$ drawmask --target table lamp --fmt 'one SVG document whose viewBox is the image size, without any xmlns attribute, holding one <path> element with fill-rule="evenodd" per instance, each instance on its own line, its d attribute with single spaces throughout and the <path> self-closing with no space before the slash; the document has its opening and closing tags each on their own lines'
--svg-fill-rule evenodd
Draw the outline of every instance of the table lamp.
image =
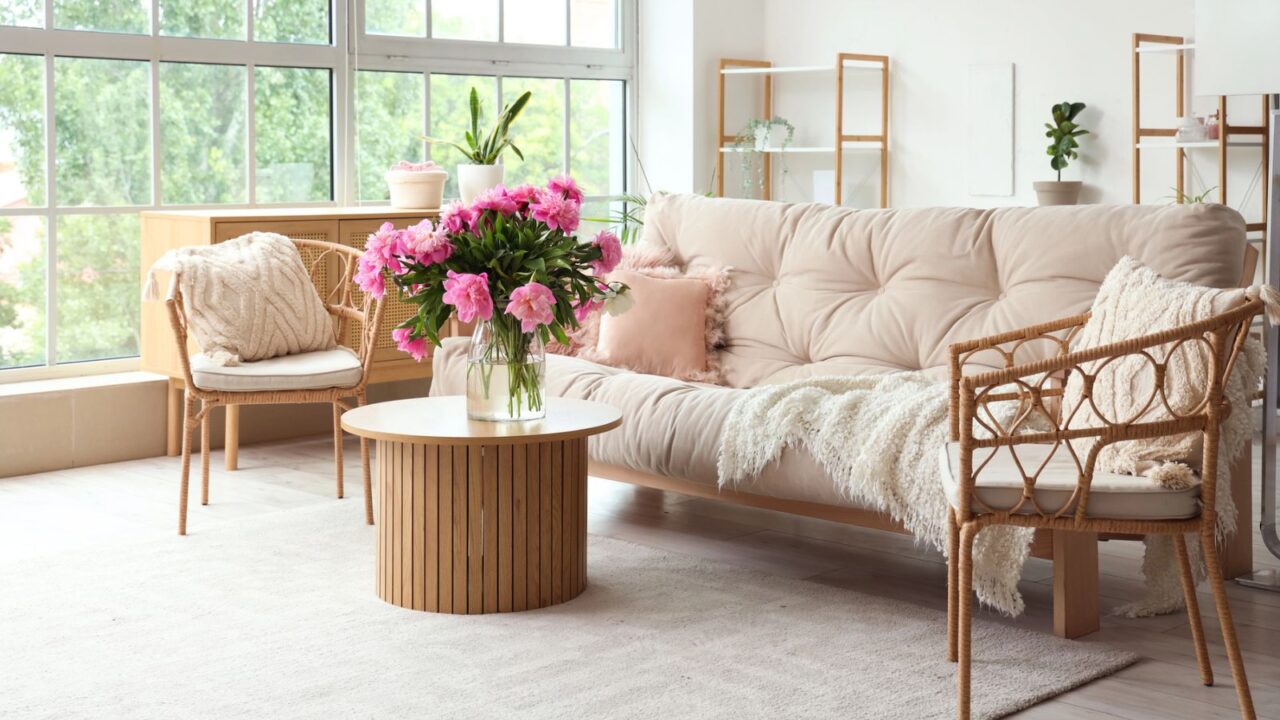
<svg viewBox="0 0 1280 720">
<path fill-rule="evenodd" d="M 1196 0 L 1195 13 L 1193 76 L 1195 95 L 1266 95 L 1269 115 L 1268 171 L 1270 175 L 1267 219 L 1264 244 L 1266 281 L 1273 284 L 1280 282 L 1280 228 L 1277 219 L 1280 208 L 1280 195 L 1276 189 L 1280 164 L 1280 110 L 1277 105 L 1280 98 L 1280 3 L 1275 0 Z M 1262 445 L 1261 532 L 1266 548 L 1280 558 L 1280 538 L 1277 534 L 1276 480 L 1277 410 L 1280 393 L 1280 333 L 1264 325 L 1264 343 L 1268 354 L 1262 420 Z M 1280 592 L 1280 571 L 1264 570 L 1237 579 L 1241 584 Z"/>
</svg>

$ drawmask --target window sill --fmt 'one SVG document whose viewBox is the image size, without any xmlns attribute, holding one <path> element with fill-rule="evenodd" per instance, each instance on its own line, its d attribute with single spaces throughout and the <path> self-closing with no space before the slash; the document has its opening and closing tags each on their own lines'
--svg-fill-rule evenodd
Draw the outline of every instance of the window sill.
<svg viewBox="0 0 1280 720">
<path fill-rule="evenodd" d="M 167 381 L 166 376 L 154 373 L 139 371 L 130 371 L 104 374 L 59 378 L 19 381 L 0 385 L 0 397 L 7 397 L 78 390 L 83 389 Z"/>
</svg>

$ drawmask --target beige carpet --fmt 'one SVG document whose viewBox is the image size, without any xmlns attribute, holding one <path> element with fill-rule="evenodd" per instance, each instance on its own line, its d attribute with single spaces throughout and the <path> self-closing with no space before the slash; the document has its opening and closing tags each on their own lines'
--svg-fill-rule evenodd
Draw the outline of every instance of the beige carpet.
<svg viewBox="0 0 1280 720">
<path fill-rule="evenodd" d="M 380 602 L 373 593 L 374 536 L 351 502 L 330 502 L 209 528 L 186 538 L 164 535 L 147 542 L 0 564 L 0 716 L 14 718 L 907 718 L 954 717 L 954 665 L 944 662 L 945 617 L 935 610 L 596 537 L 590 543 L 591 586 L 581 597 L 561 606 L 535 612 L 482 616 L 444 616 L 406 611 Z M 984 623 L 975 627 L 974 716 L 997 717 L 1124 667 L 1136 659 L 1126 653 Z"/>
</svg>

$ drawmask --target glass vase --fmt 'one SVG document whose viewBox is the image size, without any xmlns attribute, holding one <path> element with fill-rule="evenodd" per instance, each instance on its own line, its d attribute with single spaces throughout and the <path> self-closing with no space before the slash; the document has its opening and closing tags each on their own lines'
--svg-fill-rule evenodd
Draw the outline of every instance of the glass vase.
<svg viewBox="0 0 1280 720">
<path fill-rule="evenodd" d="M 485 421 L 523 421 L 545 417 L 544 391 L 545 347 L 538 333 L 522 333 L 519 320 L 503 316 L 477 324 L 472 336 L 467 369 L 467 408 L 470 419 Z"/>
</svg>

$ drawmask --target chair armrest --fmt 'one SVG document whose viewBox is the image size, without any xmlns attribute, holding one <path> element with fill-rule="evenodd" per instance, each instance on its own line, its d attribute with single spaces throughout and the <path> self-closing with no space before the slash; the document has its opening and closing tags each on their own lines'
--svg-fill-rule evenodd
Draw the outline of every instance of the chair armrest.
<svg viewBox="0 0 1280 720">
<path fill-rule="evenodd" d="M 958 396 L 961 381 L 965 376 L 965 365 L 980 353 L 991 351 L 999 354 L 1005 369 L 1017 368 L 1017 352 L 1028 344 L 1034 342 L 1048 342 L 1056 345 L 1058 357 L 1068 353 L 1070 342 L 1089 318 L 1089 313 L 1084 313 L 991 336 L 954 343 L 949 348 L 950 358 L 951 408 L 949 416 L 951 440 L 959 440 Z"/>
<path fill-rule="evenodd" d="M 185 386 L 189 392 L 194 390 L 195 386 L 193 381 L 188 350 L 188 340 L 187 323 L 183 298 L 178 281 L 178 276 L 176 272 L 170 282 L 170 287 L 166 296 L 165 303 L 177 347 L 177 352 L 182 370 Z"/>
</svg>

